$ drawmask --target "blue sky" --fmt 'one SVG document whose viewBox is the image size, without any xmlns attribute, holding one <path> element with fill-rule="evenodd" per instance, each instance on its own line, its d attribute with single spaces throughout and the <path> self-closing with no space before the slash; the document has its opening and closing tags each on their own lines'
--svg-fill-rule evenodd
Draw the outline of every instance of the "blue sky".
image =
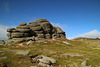
<svg viewBox="0 0 100 67">
<path fill-rule="evenodd" d="M 4 25 L 9 27 L 16 26 L 20 23 L 23 22 L 25 22 L 30 23 L 28 22 L 35 21 L 37 19 L 43 18 L 48 20 L 54 24 L 56 26 L 61 26 L 66 33 L 67 35 L 67 37 L 75 37 L 80 35 L 86 33 L 93 31 L 95 31 L 99 33 L 100 29 L 100 0 L 0 0 L 0 25 L 2 25 L 1 28 Z"/>
</svg>

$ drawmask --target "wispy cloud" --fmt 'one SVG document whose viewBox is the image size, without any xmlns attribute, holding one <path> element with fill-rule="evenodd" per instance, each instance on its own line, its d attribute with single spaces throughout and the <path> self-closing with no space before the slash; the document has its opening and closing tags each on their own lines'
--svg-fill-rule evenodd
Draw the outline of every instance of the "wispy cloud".
<svg viewBox="0 0 100 67">
<path fill-rule="evenodd" d="M 52 25 L 56 27 L 59 27 L 64 30 L 68 28 L 68 26 L 64 24 L 56 23 L 51 22 Z"/>
<path fill-rule="evenodd" d="M 77 37 L 81 37 L 94 38 L 98 38 L 96 37 L 100 38 L 100 32 L 96 30 L 95 30 L 82 34 L 70 37 L 66 38 L 69 39 L 73 39 Z"/>
<path fill-rule="evenodd" d="M 10 3 L 6 2 L 4 3 L 3 3 L 5 11 L 8 12 L 10 11 L 9 4 Z"/>
<path fill-rule="evenodd" d="M 0 40 L 4 40 L 8 39 L 7 34 L 7 29 L 10 28 L 15 28 L 15 26 L 12 26 L 0 25 Z"/>
</svg>

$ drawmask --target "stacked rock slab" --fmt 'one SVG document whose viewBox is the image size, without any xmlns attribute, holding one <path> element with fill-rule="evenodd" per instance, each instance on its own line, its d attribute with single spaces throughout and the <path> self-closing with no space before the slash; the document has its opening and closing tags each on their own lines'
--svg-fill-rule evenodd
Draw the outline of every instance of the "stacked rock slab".
<svg viewBox="0 0 100 67">
<path fill-rule="evenodd" d="M 44 19 L 38 19 L 34 22 L 30 22 L 27 26 L 27 23 L 20 23 L 19 26 L 16 27 L 16 29 L 14 28 L 7 29 L 7 32 L 9 32 L 7 35 L 9 39 L 18 38 L 29 38 L 30 36 L 30 38 L 34 37 L 37 39 L 35 40 L 42 39 L 56 38 L 65 38 L 65 35 L 66 37 L 64 30 L 63 32 L 61 28 L 52 26 L 52 25 L 48 20 Z"/>
<path fill-rule="evenodd" d="M 39 39 L 43 39 L 44 37 L 44 33 L 43 29 L 38 22 L 31 22 L 30 21 L 29 26 L 31 30 L 31 34 L 34 36 L 38 37 Z"/>
<path fill-rule="evenodd" d="M 7 35 L 9 39 L 16 38 L 20 38 L 27 37 L 31 36 L 29 35 L 30 33 L 30 27 L 26 24 L 28 23 L 20 23 L 19 26 L 16 27 L 16 29 L 14 28 L 7 29 L 7 32 L 9 32 Z"/>
<path fill-rule="evenodd" d="M 43 29 L 45 37 L 46 39 L 47 37 L 47 39 L 52 37 L 52 31 L 53 27 L 48 20 L 44 19 L 37 19 L 36 22 L 38 22 Z"/>
</svg>

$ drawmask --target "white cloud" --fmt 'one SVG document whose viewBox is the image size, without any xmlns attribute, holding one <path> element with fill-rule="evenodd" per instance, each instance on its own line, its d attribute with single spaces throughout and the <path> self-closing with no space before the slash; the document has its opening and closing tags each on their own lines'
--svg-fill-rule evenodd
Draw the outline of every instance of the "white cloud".
<svg viewBox="0 0 100 67">
<path fill-rule="evenodd" d="M 69 39 L 73 39 L 77 37 L 81 37 L 94 38 L 98 38 L 96 37 L 100 38 L 100 32 L 96 30 L 95 30 L 82 34 L 75 36 L 66 38 Z"/>
<path fill-rule="evenodd" d="M 87 33 L 85 33 L 79 36 L 86 37 L 90 37 L 95 38 L 100 37 L 100 32 L 96 31 L 98 30 L 95 30 L 91 31 Z"/>
<path fill-rule="evenodd" d="M 4 40 L 8 39 L 7 34 L 7 29 L 10 28 L 15 28 L 15 26 L 12 26 L 0 25 L 0 40 Z"/>
</svg>

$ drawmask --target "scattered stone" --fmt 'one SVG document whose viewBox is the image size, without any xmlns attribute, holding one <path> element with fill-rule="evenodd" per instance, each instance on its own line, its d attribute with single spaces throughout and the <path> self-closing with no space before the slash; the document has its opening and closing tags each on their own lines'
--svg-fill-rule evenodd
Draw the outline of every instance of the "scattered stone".
<svg viewBox="0 0 100 67">
<path fill-rule="evenodd" d="M 37 63 L 41 66 L 46 66 L 48 65 L 41 62 Z"/>
<path fill-rule="evenodd" d="M 86 67 L 86 61 L 84 61 L 81 63 L 82 67 Z"/>
<path fill-rule="evenodd" d="M 52 63 L 56 63 L 56 60 L 52 58 L 42 55 L 38 55 L 41 57 L 46 61 L 51 61 Z"/>
<path fill-rule="evenodd" d="M 4 52 L 6 51 L 1 51 L 0 49 L 0 52 Z"/>
<path fill-rule="evenodd" d="M 33 40 L 32 42 L 31 40 L 27 42 L 27 45 L 29 45 L 33 44 Z"/>
<path fill-rule="evenodd" d="M 55 38 L 51 39 L 55 41 L 56 39 Z"/>
<path fill-rule="evenodd" d="M 65 56 L 76 57 L 83 57 L 83 55 L 77 54 L 62 54 Z"/>
<path fill-rule="evenodd" d="M 21 43 L 17 45 L 21 46 L 25 46 L 24 45 L 23 43 Z"/>
<path fill-rule="evenodd" d="M 49 43 L 47 42 L 42 42 L 45 43 Z"/>
<path fill-rule="evenodd" d="M 15 54 L 27 55 L 29 54 L 29 51 L 19 51 Z"/>
<path fill-rule="evenodd" d="M 32 67 L 38 67 L 36 66 L 29 66 Z"/>
<path fill-rule="evenodd" d="M 19 50 L 7 50 L 7 52 L 17 52 Z"/>
<path fill-rule="evenodd" d="M 32 60 L 37 63 L 41 66 L 53 67 L 52 66 L 52 64 L 56 63 L 56 60 L 52 58 L 42 55 L 39 55 L 32 57 Z"/>
<path fill-rule="evenodd" d="M 72 44 L 65 41 L 62 42 L 68 45 L 70 45 Z"/>
<path fill-rule="evenodd" d="M 3 50 L 1 51 L 0 52 L 17 52 L 17 50 Z"/>
<path fill-rule="evenodd" d="M 8 57 L 0 57 L 0 59 L 6 59 Z"/>
<path fill-rule="evenodd" d="M 88 61 L 84 61 L 81 63 L 81 67 L 92 67 L 92 65 L 87 66 L 86 63 Z"/>
</svg>

